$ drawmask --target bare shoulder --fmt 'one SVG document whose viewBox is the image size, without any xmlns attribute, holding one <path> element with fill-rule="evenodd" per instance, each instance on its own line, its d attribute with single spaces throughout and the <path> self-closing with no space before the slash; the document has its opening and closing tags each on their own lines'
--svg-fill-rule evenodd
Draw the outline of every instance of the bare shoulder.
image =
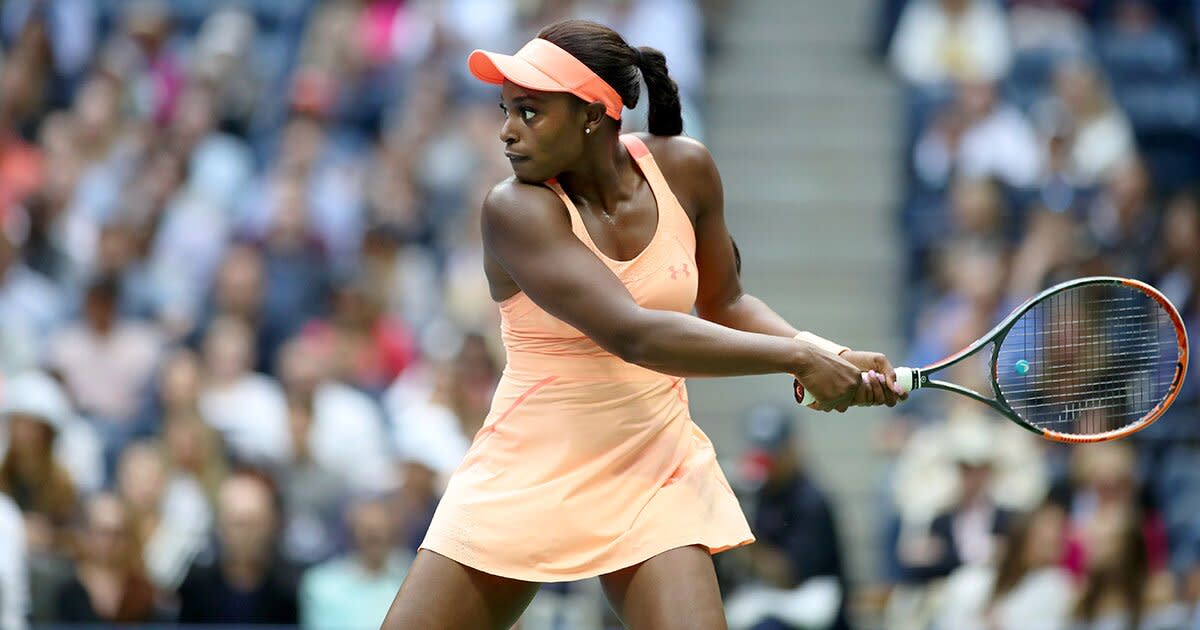
<svg viewBox="0 0 1200 630">
<path fill-rule="evenodd" d="M 485 240 L 497 231 L 505 232 L 537 230 L 565 224 L 569 227 L 569 218 L 566 214 L 564 206 L 555 193 L 546 186 L 524 183 L 512 176 L 495 185 L 488 193 L 483 201 L 482 214 Z"/>
<path fill-rule="evenodd" d="M 638 137 L 646 144 L 667 181 L 694 221 L 723 198 L 723 191 L 720 174 L 714 159 L 707 147 L 698 140 L 685 136 L 657 136 L 646 133 L 637 133 Z"/>
<path fill-rule="evenodd" d="M 700 141 L 683 135 L 671 136 L 657 136 L 643 132 L 634 134 L 645 143 L 664 173 L 687 177 L 708 177 L 717 166 L 708 148 Z"/>
</svg>

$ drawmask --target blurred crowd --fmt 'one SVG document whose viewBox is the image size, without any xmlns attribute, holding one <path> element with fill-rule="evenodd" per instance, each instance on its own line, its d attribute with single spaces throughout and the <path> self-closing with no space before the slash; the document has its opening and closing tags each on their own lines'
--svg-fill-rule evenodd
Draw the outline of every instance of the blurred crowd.
<svg viewBox="0 0 1200 630">
<path fill-rule="evenodd" d="M 268 623 L 330 628 L 376 627 L 411 561 L 443 485 L 482 422 L 501 366 L 497 314 L 484 280 L 477 214 L 484 191 L 510 172 L 496 141 L 496 94 L 465 74 L 469 49 L 515 50 L 544 24 L 573 15 L 608 22 L 633 43 L 663 49 L 681 89 L 688 134 L 704 136 L 704 74 L 728 0 L 6 0 L 0 8 L 0 529 L 0 629 L 35 623 Z M 1150 280 L 1178 306 L 1195 334 L 1200 316 L 1200 0 L 880 0 L 874 49 L 903 85 L 901 229 L 907 268 L 900 319 L 910 366 L 932 362 L 978 337 L 1020 301 L 1058 280 L 1096 273 Z M 1171 411 L 1156 424 L 1122 443 L 1066 448 L 1042 442 L 967 401 L 915 396 L 878 434 L 875 446 L 889 465 L 878 492 L 879 589 L 847 583 L 834 510 L 806 468 L 789 410 L 760 406 L 745 418 L 750 449 L 728 475 L 743 495 L 759 543 L 717 559 L 732 628 L 850 628 L 850 620 L 878 615 L 887 629 L 1027 630 L 1194 627 L 1200 590 L 1200 374 L 1193 374 Z M 595 583 L 544 587 L 524 620 L 524 628 L 599 628 L 610 622 Z M 975 364 L 966 364 L 951 380 L 986 387 Z M 637 129 L 645 113 L 634 110 L 625 125 Z"/>
<path fill-rule="evenodd" d="M 901 321 L 908 343 L 903 365 L 928 365 L 976 340 L 1027 297 L 1060 281 L 1084 275 L 1121 275 L 1158 285 L 1179 309 L 1194 340 L 1200 329 L 1200 2 L 1185 0 L 885 0 L 879 4 L 875 51 L 902 83 L 903 192 L 898 217 L 907 256 Z M 1200 375 L 1193 361 L 1183 392 L 1163 419 L 1128 440 L 1097 445 L 1063 446 L 1041 441 L 961 396 L 915 397 L 879 434 L 876 446 L 891 464 L 879 492 L 880 588 L 871 603 L 882 610 L 886 628 L 984 629 L 1196 628 L 1200 579 Z M 967 361 L 947 379 L 991 391 L 981 364 Z"/>
<path fill-rule="evenodd" d="M 486 189 L 511 173 L 497 142 L 497 91 L 467 76 L 464 58 L 472 47 L 514 51 L 544 25 L 568 16 L 610 23 L 636 44 L 662 48 L 686 100 L 699 104 L 713 2 L 690 0 L 229 0 L 8 0 L 0 4 L 0 520 L 0 629 L 35 623 L 268 623 L 330 628 L 377 627 L 412 558 L 446 477 L 456 466 L 487 411 L 499 373 L 498 316 L 483 276 L 477 212 Z M 695 106 L 688 128 L 702 133 L 702 108 Z"/>
</svg>

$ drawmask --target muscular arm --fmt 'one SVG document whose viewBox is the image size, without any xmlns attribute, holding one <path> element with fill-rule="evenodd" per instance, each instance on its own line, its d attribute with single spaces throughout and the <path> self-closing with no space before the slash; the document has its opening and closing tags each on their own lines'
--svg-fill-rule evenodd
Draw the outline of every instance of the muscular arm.
<svg viewBox="0 0 1200 630">
<path fill-rule="evenodd" d="M 482 222 L 485 251 L 538 306 L 584 333 L 604 349 L 629 362 L 676 376 L 725 376 L 776 373 L 802 373 L 810 370 L 813 345 L 767 334 L 740 331 L 682 313 L 640 307 L 617 277 L 571 233 L 570 221 L 557 197 L 547 189 L 508 181 L 495 187 L 484 202 Z"/>
</svg>

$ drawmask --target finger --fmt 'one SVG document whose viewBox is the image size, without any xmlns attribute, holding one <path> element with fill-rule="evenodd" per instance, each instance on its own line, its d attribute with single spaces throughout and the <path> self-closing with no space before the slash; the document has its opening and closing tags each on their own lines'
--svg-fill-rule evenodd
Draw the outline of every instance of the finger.
<svg viewBox="0 0 1200 630">
<path fill-rule="evenodd" d="M 873 397 L 873 404 L 876 405 L 886 404 L 887 400 L 883 379 L 883 375 L 873 370 L 871 372 L 871 386 Z"/>
<path fill-rule="evenodd" d="M 858 386 L 855 390 L 851 405 L 854 406 L 866 406 L 871 404 L 872 391 L 871 386 L 871 382 L 872 378 L 868 372 L 861 372 L 861 380 Z"/>
<path fill-rule="evenodd" d="M 889 407 L 894 407 L 896 400 L 895 392 L 887 385 L 885 373 L 875 372 L 878 388 L 879 404 L 883 404 Z"/>
<path fill-rule="evenodd" d="M 903 394 L 903 391 L 896 382 L 896 376 L 894 367 L 890 362 L 885 355 L 880 354 L 877 359 L 878 371 L 886 377 L 886 388 L 897 395 Z"/>
</svg>

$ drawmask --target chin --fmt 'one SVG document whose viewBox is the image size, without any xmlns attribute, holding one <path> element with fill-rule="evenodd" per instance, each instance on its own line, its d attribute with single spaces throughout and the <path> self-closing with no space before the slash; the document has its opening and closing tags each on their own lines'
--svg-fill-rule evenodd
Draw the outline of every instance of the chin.
<svg viewBox="0 0 1200 630">
<path fill-rule="evenodd" d="M 514 165 L 513 169 L 513 173 L 516 178 L 523 183 L 530 184 L 541 184 L 550 178 L 550 176 L 544 176 L 527 167 L 523 167 Z"/>
</svg>

